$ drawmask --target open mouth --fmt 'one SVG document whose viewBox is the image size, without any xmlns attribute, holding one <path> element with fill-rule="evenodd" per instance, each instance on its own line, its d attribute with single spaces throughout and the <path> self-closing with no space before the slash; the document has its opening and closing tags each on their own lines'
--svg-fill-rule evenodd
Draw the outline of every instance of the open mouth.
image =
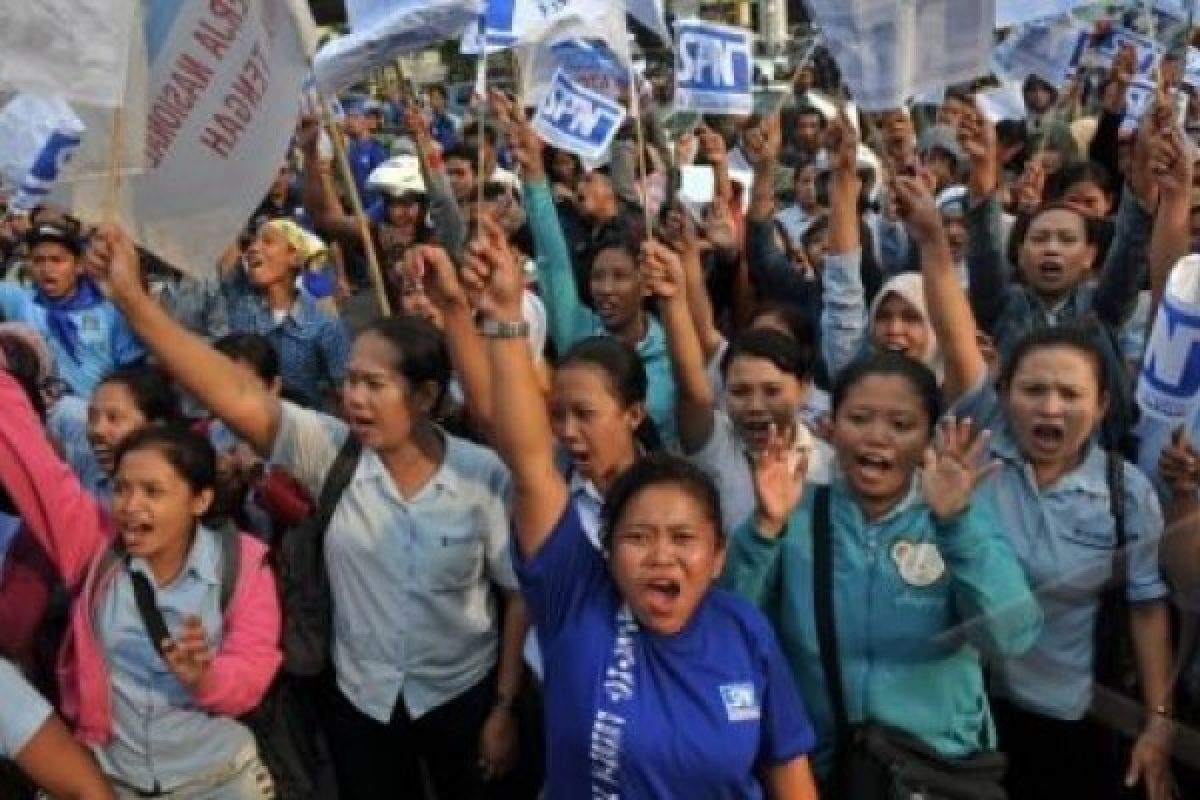
<svg viewBox="0 0 1200 800">
<path fill-rule="evenodd" d="M 881 344 L 881 349 L 886 352 L 898 354 L 902 355 L 906 354 L 908 350 L 907 343 L 899 340 L 886 340 Z"/>
<path fill-rule="evenodd" d="M 1065 432 L 1060 425 L 1049 423 L 1038 423 L 1033 426 L 1030 432 L 1035 448 L 1051 451 L 1056 450 L 1063 444 L 1065 437 Z"/>
<path fill-rule="evenodd" d="M 1039 264 L 1039 271 L 1044 281 L 1059 281 L 1065 276 L 1065 266 L 1059 262 L 1053 261 L 1046 261 Z"/>
<path fill-rule="evenodd" d="M 154 528 L 152 524 L 148 522 L 131 522 L 124 523 L 121 527 L 121 537 L 126 547 L 130 549 L 135 549 L 144 542 L 153 532 Z"/>
<path fill-rule="evenodd" d="M 765 448 L 770 439 L 771 429 L 771 420 L 767 418 L 756 418 L 740 420 L 740 425 L 744 442 L 752 449 L 757 450 Z"/>
<path fill-rule="evenodd" d="M 884 478 L 894 467 L 894 462 L 889 458 L 876 454 L 861 454 L 854 460 L 857 473 L 866 481 L 871 482 Z"/>
<path fill-rule="evenodd" d="M 657 579 L 647 582 L 644 586 L 644 596 L 647 609 L 653 614 L 665 615 L 671 613 L 681 593 L 681 584 L 677 581 L 666 579 Z"/>
</svg>

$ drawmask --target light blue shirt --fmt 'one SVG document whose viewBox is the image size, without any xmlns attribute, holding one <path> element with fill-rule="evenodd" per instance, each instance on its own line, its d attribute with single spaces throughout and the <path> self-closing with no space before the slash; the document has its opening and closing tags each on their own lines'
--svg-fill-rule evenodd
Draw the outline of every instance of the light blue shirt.
<svg viewBox="0 0 1200 800">
<path fill-rule="evenodd" d="M 384 724 L 391 719 L 399 696 L 414 719 L 460 695 L 483 680 L 497 662 L 499 629 L 493 584 L 512 591 L 517 588 L 509 553 L 511 479 L 508 470 L 492 451 L 444 433 L 445 456 L 436 473 L 409 499 L 400 494 L 378 453 L 366 449 L 334 513 L 327 533 L 325 551 L 333 599 L 334 662 L 339 688 L 358 710 Z M 285 402 L 272 460 L 290 473 L 316 497 L 349 432 L 345 424 L 336 418 Z"/>
<path fill-rule="evenodd" d="M 109 667 L 113 715 L 113 737 L 107 745 L 92 748 L 103 770 L 126 784 L 147 791 L 168 791 L 232 762 L 242 749 L 253 744 L 251 731 L 235 720 L 197 708 L 188 689 L 176 678 L 156 650 L 136 605 L 130 570 L 144 573 L 155 588 L 156 602 L 173 636 L 181 634 L 186 616 L 199 616 L 211 648 L 219 649 L 223 631 L 223 615 L 220 605 L 222 551 L 217 532 L 199 525 L 191 550 L 180 574 L 168 585 L 158 587 L 144 559 L 132 558 L 128 570 L 122 569 L 94 612 L 96 628 Z"/>
<path fill-rule="evenodd" d="M 64 460 L 73 470 L 86 490 L 107 507 L 111 507 L 113 486 L 112 477 L 105 472 L 96 459 L 87 434 L 88 400 L 72 395 L 65 395 L 57 401 L 47 414 L 46 428 L 51 437 L 60 447 Z"/>
<path fill-rule="evenodd" d="M 1060 720 L 1080 720 L 1090 706 L 1094 671 L 1094 626 L 1105 584 L 1112 574 L 1115 533 L 1107 476 L 1107 454 L 1092 442 L 1081 464 L 1048 488 L 1038 489 L 1032 468 L 1020 454 L 1001 409 L 995 389 L 985 377 L 981 385 L 958 401 L 951 413 L 960 418 L 969 418 L 992 430 L 991 454 L 1003 467 L 980 489 L 994 504 L 1041 605 L 1045 621 L 1041 637 L 1025 655 L 1003 662 L 995 672 L 997 690 L 1025 709 Z M 1164 522 L 1158 499 L 1148 479 L 1134 465 L 1124 462 L 1125 516 L 1129 548 L 1127 598 L 1132 605 L 1160 600 L 1169 594 L 1159 569 L 1158 552 Z"/>
<path fill-rule="evenodd" d="M 140 344 L 117 308 L 107 301 L 91 309 L 71 313 L 79 334 L 78 360 L 72 357 L 50 331 L 46 309 L 34 302 L 35 292 L 12 283 L 0 283 L 0 316 L 7 320 L 29 324 L 44 338 L 53 356 L 59 376 L 74 393 L 84 398 L 89 397 L 98 382 L 116 368 L 138 361 L 144 354 Z"/>
<path fill-rule="evenodd" d="M 0 758 L 15 758 L 26 746 L 51 715 L 51 707 L 26 681 L 17 669 L 6 660 L 0 659 L 0 706 Z"/>
</svg>

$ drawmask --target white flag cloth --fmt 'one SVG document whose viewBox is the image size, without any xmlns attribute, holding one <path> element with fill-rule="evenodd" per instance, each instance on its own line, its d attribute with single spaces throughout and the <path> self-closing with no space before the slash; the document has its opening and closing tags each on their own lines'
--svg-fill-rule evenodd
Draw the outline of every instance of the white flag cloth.
<svg viewBox="0 0 1200 800">
<path fill-rule="evenodd" d="M 299 23 L 312 21 L 305 3 L 286 0 L 247 0 L 243 3 L 201 3 L 190 0 L 155 0 L 145 43 L 146 77 L 140 106 L 130 104 L 121 123 L 122 130 L 141 128 L 145 133 L 138 140 L 144 155 L 144 172 L 126 177 L 121 183 L 115 212 L 140 244 L 170 264 L 198 276 L 213 276 L 219 256 L 241 231 L 278 173 L 297 119 L 302 87 L 309 69 L 304 45 L 312 34 Z M 63 188 L 67 204 L 84 219 L 96 219 L 111 212 L 105 207 L 111 188 L 104 176 L 75 174 Z M 102 134 L 87 136 L 89 146 L 106 148 L 112 132 L 111 120 Z M 234 16 L 216 14 L 217 8 L 241 10 Z"/>
<path fill-rule="evenodd" d="M 327 93 L 339 91 L 359 81 L 371 70 L 394 61 L 401 55 L 417 51 L 446 39 L 459 37 L 466 28 L 475 22 L 482 10 L 482 0 L 351 0 L 347 4 L 351 20 L 366 27 L 355 27 L 350 34 L 330 41 L 318 52 L 314 66 L 318 86 Z"/>
<path fill-rule="evenodd" d="M 996 28 L 1002 28 L 1022 24 L 1027 22 L 1057 17 L 1067 14 L 1078 8 L 1094 4 L 1098 0 L 996 0 Z"/>
<path fill-rule="evenodd" d="M 676 21 L 675 76 L 674 108 L 702 113 L 749 114 L 754 111 L 753 86 L 753 54 L 752 33 L 746 29 L 693 19 Z"/>
<path fill-rule="evenodd" d="M 560 68 L 576 83 L 613 98 L 617 98 L 620 88 L 629 85 L 632 64 L 624 12 L 618 4 L 597 10 L 596 16 L 586 19 L 571 17 L 560 20 L 549 27 L 538 41 L 516 48 L 522 82 L 520 88 L 521 98 L 527 106 L 537 106 L 549 89 L 555 74 Z"/>
<path fill-rule="evenodd" d="M 1030 74 L 1035 75 L 1058 89 L 1062 88 L 1084 55 L 1089 39 L 1089 32 L 1084 26 L 1068 18 L 1051 22 L 1032 24 L 1015 31 L 996 48 L 993 67 L 997 74 L 1008 81 L 1023 82 Z"/>
<path fill-rule="evenodd" d="M 670 44 L 671 40 L 671 35 L 665 20 L 664 9 L 662 0 L 625 0 L 625 9 L 630 16 L 665 43 Z"/>
<path fill-rule="evenodd" d="M 933 88 L 964 83 L 989 73 L 995 17 L 994 0 L 811 0 L 812 13 L 854 99 L 862 109 L 872 111 L 903 107 L 910 97 Z"/>
<path fill-rule="evenodd" d="M 0 150 L 0 171 L 7 182 L 17 185 L 18 189 L 11 202 L 13 209 L 28 211 L 45 200 L 61 174 L 64 165 L 79 148 L 85 125 L 62 98 L 20 93 L 0 108 L 0 141 L 5 143 Z"/>
<path fill-rule="evenodd" d="M 0 0 L 0 90 L 26 91 L 44 95 L 56 95 L 70 101 L 105 107 L 120 106 L 125 85 L 132 32 L 137 20 L 137 0 Z"/>
<path fill-rule="evenodd" d="M 625 118 L 625 111 L 618 103 L 598 93 L 576 84 L 560 70 L 556 75 L 549 91 L 538 108 L 532 123 L 535 131 L 551 145 L 575 153 L 585 160 L 600 158 L 606 152 Z"/>
</svg>

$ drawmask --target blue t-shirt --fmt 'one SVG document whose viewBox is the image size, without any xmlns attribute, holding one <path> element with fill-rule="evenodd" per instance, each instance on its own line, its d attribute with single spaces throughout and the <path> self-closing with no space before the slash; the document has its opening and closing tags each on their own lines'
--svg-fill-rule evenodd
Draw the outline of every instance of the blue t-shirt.
<svg viewBox="0 0 1200 800">
<path fill-rule="evenodd" d="M 776 638 L 765 618 L 747 602 L 719 588 L 710 589 L 681 633 L 667 637 L 642 629 L 620 596 L 602 555 L 588 541 L 573 503 L 569 504 L 551 536 L 531 561 L 514 555 L 521 588 L 536 627 L 545 663 L 545 718 L 548 753 L 546 800 L 583 797 L 684 798 L 690 800 L 764 797 L 757 775 L 763 768 L 786 763 L 812 750 L 815 737 Z"/>
</svg>

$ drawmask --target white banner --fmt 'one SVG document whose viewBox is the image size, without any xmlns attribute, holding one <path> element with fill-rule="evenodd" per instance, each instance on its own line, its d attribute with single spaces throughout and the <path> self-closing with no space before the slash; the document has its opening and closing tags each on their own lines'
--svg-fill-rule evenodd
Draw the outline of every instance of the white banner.
<svg viewBox="0 0 1200 800">
<path fill-rule="evenodd" d="M 1127 44 L 1133 46 L 1136 52 L 1136 75 L 1151 78 L 1155 69 L 1165 52 L 1163 46 L 1153 39 L 1125 28 L 1115 28 L 1105 37 L 1095 44 L 1092 50 L 1094 65 L 1101 67 L 1109 67 L 1122 46 Z"/>
<path fill-rule="evenodd" d="M 1078 8 L 1094 4 L 1098 0 L 996 0 L 996 28 L 1002 28 L 1068 14 Z"/>
<path fill-rule="evenodd" d="M 994 37 L 995 9 L 994 0 L 810 0 L 813 15 L 855 101 L 864 110 L 873 111 L 904 107 L 909 98 L 932 88 L 968 82 L 989 72 Z"/>
<path fill-rule="evenodd" d="M 747 115 L 753 113 L 753 49 L 750 30 L 698 20 L 676 20 L 675 82 L 674 109 L 682 111 Z"/>
<path fill-rule="evenodd" d="M 148 28 L 149 69 L 144 90 L 144 119 L 130 120 L 127 129 L 143 128 L 144 174 L 127 177 L 121 184 L 117 215 L 132 230 L 138 242 L 170 264 L 197 275 L 213 276 L 218 257 L 237 235 L 263 197 L 283 161 L 296 121 L 308 62 L 289 0 L 247 0 L 212 3 L 189 0 L 154 0 L 156 18 Z M 79 215 L 92 220 L 104 213 L 109 181 L 77 177 L 69 187 L 69 204 Z"/>
<path fill-rule="evenodd" d="M 1185 66 L 1182 82 L 1195 89 L 1200 90 L 1200 49 L 1190 46 L 1187 50 Z"/>
<path fill-rule="evenodd" d="M 551 26 L 542 39 L 528 46 L 520 46 L 516 50 L 520 65 L 521 97 L 527 106 L 537 106 L 549 89 L 556 72 L 561 68 L 575 83 L 615 99 L 622 88 L 629 84 L 632 58 L 629 52 L 625 16 L 620 6 L 614 5 L 603 10 L 592 20 L 564 19 Z"/>
<path fill-rule="evenodd" d="M 598 159 L 606 152 L 625 118 L 625 111 L 620 105 L 605 96 L 574 83 L 560 70 L 555 76 L 550 89 L 539 106 L 532 126 L 542 138 L 553 146 L 570 151 L 585 159 Z"/>
<path fill-rule="evenodd" d="M 400 56 L 460 35 L 477 20 L 482 8 L 482 0 L 393 0 L 389 2 L 352 0 L 348 5 L 362 4 L 351 17 L 368 26 L 328 42 L 318 53 L 313 66 L 318 84 L 323 91 L 330 93 L 342 90 L 361 80 L 371 70 L 393 62 Z"/>
<path fill-rule="evenodd" d="M 542 40 L 557 27 L 572 22 L 583 23 L 603 17 L 615 8 L 604 0 L 487 0 L 482 13 L 483 26 L 469 26 L 464 32 L 460 48 L 462 53 L 475 54 L 482 52 L 485 35 L 489 52 Z M 621 23 L 624 28 L 624 17 L 621 13 Z"/>
<path fill-rule="evenodd" d="M 44 95 L 57 95 L 69 101 L 104 107 L 121 106 L 131 49 L 131 34 L 138 21 L 137 0 L 11 0 L 0 7 L 0 90 L 18 90 Z"/>
</svg>

